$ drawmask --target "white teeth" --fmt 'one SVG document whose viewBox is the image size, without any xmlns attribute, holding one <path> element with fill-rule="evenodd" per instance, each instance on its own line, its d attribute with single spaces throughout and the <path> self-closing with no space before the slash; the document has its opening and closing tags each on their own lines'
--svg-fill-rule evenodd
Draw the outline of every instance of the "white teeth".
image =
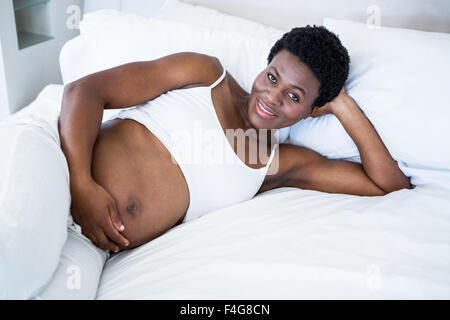
<svg viewBox="0 0 450 320">
<path fill-rule="evenodd" d="M 271 112 L 265 109 L 259 101 L 258 102 L 258 103 L 261 108 L 262 109 L 267 113 L 274 116 L 274 115 L 276 115 Z"/>
</svg>

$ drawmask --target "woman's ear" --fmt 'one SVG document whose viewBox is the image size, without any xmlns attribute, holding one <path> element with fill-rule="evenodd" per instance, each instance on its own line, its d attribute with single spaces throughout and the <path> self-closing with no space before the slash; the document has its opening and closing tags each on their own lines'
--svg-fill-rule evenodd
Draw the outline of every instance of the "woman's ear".
<svg viewBox="0 0 450 320">
<path fill-rule="evenodd" d="M 314 113 L 318 108 L 317 106 L 312 106 L 310 111 L 307 115 L 307 117 L 309 117 L 313 115 Z"/>
</svg>

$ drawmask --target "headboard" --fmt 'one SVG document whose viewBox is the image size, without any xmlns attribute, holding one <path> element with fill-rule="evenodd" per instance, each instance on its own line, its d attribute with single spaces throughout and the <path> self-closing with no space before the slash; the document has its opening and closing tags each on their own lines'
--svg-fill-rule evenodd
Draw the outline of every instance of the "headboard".
<svg viewBox="0 0 450 320">
<path fill-rule="evenodd" d="M 446 0 L 344 0 L 337 1 L 333 0 L 317 0 L 313 1 L 301 0 L 198 0 L 181 0 L 184 2 L 201 5 L 219 10 L 226 13 L 256 21 L 283 30 L 289 30 L 293 27 L 309 24 L 321 25 L 324 17 L 351 20 L 361 22 L 373 22 L 379 21 L 382 26 L 400 27 L 420 30 L 450 33 L 450 1 Z M 85 0 L 85 12 L 106 8 L 113 8 L 124 12 L 140 14 L 150 16 L 155 15 L 166 0 Z"/>
</svg>

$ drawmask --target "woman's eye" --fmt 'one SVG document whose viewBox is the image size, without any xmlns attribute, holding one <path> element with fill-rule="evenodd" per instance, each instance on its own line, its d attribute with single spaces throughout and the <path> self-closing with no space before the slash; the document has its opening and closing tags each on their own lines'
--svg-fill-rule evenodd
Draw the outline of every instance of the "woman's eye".
<svg viewBox="0 0 450 320">
<path fill-rule="evenodd" d="M 294 94 L 293 94 L 291 95 L 290 95 L 292 100 L 296 102 L 299 102 L 299 98 Z"/>
<path fill-rule="evenodd" d="M 267 76 L 272 83 L 276 83 L 276 78 L 270 73 L 268 73 Z M 291 99 L 296 102 L 299 102 L 300 101 L 298 97 L 296 96 L 298 95 L 293 94 L 289 96 L 291 97 Z"/>
</svg>

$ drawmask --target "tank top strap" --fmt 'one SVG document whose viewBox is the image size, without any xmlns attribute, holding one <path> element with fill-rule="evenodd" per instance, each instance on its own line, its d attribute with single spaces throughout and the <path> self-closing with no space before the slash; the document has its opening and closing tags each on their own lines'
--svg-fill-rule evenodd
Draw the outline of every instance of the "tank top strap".
<svg viewBox="0 0 450 320">
<path fill-rule="evenodd" d="M 275 143 L 273 145 L 271 152 L 271 154 L 267 163 L 265 167 L 267 169 L 268 169 L 272 162 L 276 152 L 277 146 L 279 149 L 279 143 L 280 145 L 279 138 L 279 129 L 277 129 L 275 133 Z"/>
<path fill-rule="evenodd" d="M 212 89 L 216 86 L 222 81 L 226 74 L 226 70 L 224 67 L 224 70 L 222 74 L 213 84 L 208 87 L 211 89 Z"/>
<path fill-rule="evenodd" d="M 273 146 L 272 150 L 269 160 L 266 166 L 268 168 L 272 162 L 273 159 L 276 152 L 276 149 L 279 145 L 279 143 L 277 143 Z"/>
</svg>

